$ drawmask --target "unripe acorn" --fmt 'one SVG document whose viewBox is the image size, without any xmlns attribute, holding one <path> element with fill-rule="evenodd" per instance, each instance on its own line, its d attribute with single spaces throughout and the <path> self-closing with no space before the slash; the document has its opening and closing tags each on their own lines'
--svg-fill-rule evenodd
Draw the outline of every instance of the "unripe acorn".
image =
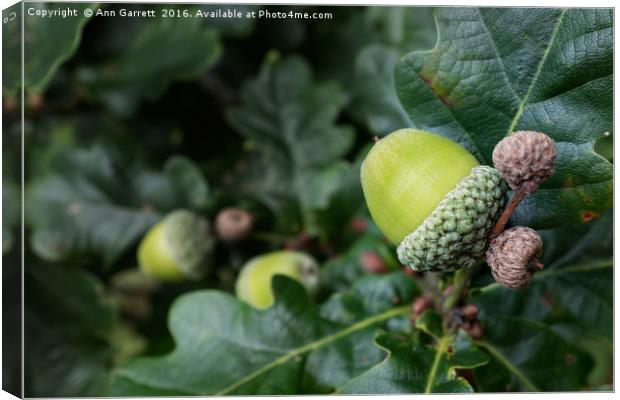
<svg viewBox="0 0 620 400">
<path fill-rule="evenodd" d="M 270 307 L 274 301 L 274 296 L 272 290 L 272 280 L 275 275 L 284 275 L 300 282 L 306 289 L 311 296 L 315 293 L 320 284 L 318 263 L 310 256 L 301 252 L 285 250 L 287 251 L 277 251 L 255 257 L 247 262 L 243 267 L 236 281 L 236 296 L 258 309 L 264 309 Z"/>
<path fill-rule="evenodd" d="M 492 240 L 486 253 L 487 261 L 491 269 L 493 276 L 497 282 L 506 287 L 515 289 L 527 287 L 530 283 L 533 277 L 534 272 L 543 268 L 543 266 L 538 260 L 542 251 L 542 241 L 538 233 L 531 228 L 518 226 L 506 230 L 496 238 Z"/>
<path fill-rule="evenodd" d="M 143 238 L 138 249 L 138 261 L 141 271 L 148 275 L 163 281 L 177 282 L 187 279 L 199 279 L 207 272 L 215 243 L 209 222 L 205 219 L 187 210 L 174 210 L 151 228 Z"/>
<path fill-rule="evenodd" d="M 374 145 L 361 166 L 361 179 L 364 195 L 371 215 L 379 228 L 389 240 L 398 245 L 397 253 L 400 261 L 417 271 L 447 271 L 473 266 L 484 254 L 489 232 L 498 218 L 506 200 L 507 187 L 497 170 L 487 166 L 479 166 L 475 157 L 462 147 L 448 139 L 432 133 L 411 129 L 401 129 L 383 138 Z"/>
</svg>

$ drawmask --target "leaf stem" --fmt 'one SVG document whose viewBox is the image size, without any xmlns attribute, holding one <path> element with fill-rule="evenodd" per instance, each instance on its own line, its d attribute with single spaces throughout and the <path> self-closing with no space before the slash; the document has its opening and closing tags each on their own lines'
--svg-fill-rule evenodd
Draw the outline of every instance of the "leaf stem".
<svg viewBox="0 0 620 400">
<path fill-rule="evenodd" d="M 431 393 L 433 385 L 435 379 L 442 355 L 447 351 L 451 338 L 450 336 L 443 336 L 439 341 L 437 345 L 436 353 L 427 380 L 424 393 L 426 394 Z"/>
<path fill-rule="evenodd" d="M 458 304 L 462 297 L 468 285 L 470 276 L 472 271 L 472 268 L 461 268 L 455 272 L 453 280 L 453 287 L 451 292 L 444 301 L 442 309 L 444 313 L 448 312 Z"/>
</svg>

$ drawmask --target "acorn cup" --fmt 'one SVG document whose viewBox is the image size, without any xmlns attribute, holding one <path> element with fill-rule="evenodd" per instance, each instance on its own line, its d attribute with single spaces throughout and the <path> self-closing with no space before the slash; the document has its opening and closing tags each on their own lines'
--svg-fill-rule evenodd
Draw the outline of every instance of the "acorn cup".
<svg viewBox="0 0 620 400">
<path fill-rule="evenodd" d="M 527 287 L 531 282 L 536 271 L 543 269 L 543 264 L 537 259 L 541 256 L 542 250 L 542 241 L 538 233 L 531 228 L 518 226 L 505 231 L 496 238 L 492 240 L 486 254 L 487 260 L 495 280 L 504 287 L 516 289 Z"/>
<path fill-rule="evenodd" d="M 494 149 L 492 157 L 495 167 L 513 190 L 524 188 L 529 193 L 534 192 L 540 184 L 555 173 L 555 163 L 557 155 L 557 151 L 555 143 L 550 137 L 543 133 L 532 131 L 517 131 L 500 141 Z"/>
<path fill-rule="evenodd" d="M 220 211 L 216 217 L 215 222 L 215 228 L 218 238 L 223 241 L 233 243 L 241 241 L 246 238 L 253 228 L 254 218 L 252 214 L 247 211 L 240 208 L 230 207 Z"/>
<path fill-rule="evenodd" d="M 417 271 L 450 271 L 474 266 L 484 255 L 490 230 L 497 220 L 506 202 L 507 186 L 496 169 L 486 166 L 479 166 L 475 157 L 462 147 L 448 139 L 428 132 L 411 129 L 401 129 L 379 140 L 370 151 L 361 167 L 361 179 L 364 195 L 371 215 L 379 228 L 389 240 L 398 245 L 397 252 L 400 262 Z"/>
</svg>

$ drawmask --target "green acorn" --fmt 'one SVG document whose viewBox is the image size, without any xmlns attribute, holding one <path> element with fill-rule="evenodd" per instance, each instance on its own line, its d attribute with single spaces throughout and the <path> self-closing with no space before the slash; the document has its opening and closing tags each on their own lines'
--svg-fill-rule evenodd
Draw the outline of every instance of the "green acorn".
<svg viewBox="0 0 620 400">
<path fill-rule="evenodd" d="M 496 169 L 486 166 L 479 166 L 476 158 L 461 146 L 441 136 L 423 131 L 411 129 L 401 129 L 378 141 L 368 154 L 361 167 L 361 179 L 363 191 L 371 216 L 385 236 L 398 246 L 397 252 L 400 262 L 417 271 L 449 271 L 472 266 L 484 256 L 489 232 L 497 220 L 506 202 L 507 186 Z"/>
<path fill-rule="evenodd" d="M 285 275 L 301 283 L 311 295 L 315 293 L 320 284 L 318 263 L 304 252 L 288 251 L 277 251 L 255 257 L 247 262 L 243 267 L 236 281 L 236 294 L 238 298 L 245 301 L 256 308 L 263 309 L 270 307 L 274 301 L 272 289 L 272 280 L 275 275 Z"/>
<path fill-rule="evenodd" d="M 169 214 L 161 221 L 153 226 L 142 239 L 138 249 L 138 260 L 140 268 L 145 274 L 163 281 L 181 281 L 186 279 L 199 280 L 206 272 L 210 263 L 210 259 L 215 243 L 211 230 L 209 222 L 205 219 L 187 210 L 175 210 Z"/>
</svg>

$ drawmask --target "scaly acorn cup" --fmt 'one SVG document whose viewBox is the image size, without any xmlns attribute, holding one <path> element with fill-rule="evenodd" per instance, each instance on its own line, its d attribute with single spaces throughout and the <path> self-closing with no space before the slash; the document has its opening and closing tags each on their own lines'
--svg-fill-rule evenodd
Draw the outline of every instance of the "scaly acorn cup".
<svg viewBox="0 0 620 400">
<path fill-rule="evenodd" d="M 544 268 L 543 264 L 537 259 L 541 256 L 542 250 L 542 240 L 539 234 L 534 230 L 527 227 L 518 226 L 506 230 L 491 241 L 486 253 L 487 262 L 491 269 L 494 279 L 503 286 L 508 288 L 519 289 L 529 286 L 535 272 Z"/>
<path fill-rule="evenodd" d="M 295 251 L 276 251 L 255 257 L 247 262 L 243 267 L 236 281 L 236 294 L 238 298 L 245 301 L 257 309 L 264 309 L 270 307 L 274 301 L 274 296 L 272 290 L 272 280 L 275 275 L 284 275 L 300 282 L 312 296 L 320 285 L 318 264 L 312 257 L 304 253 Z"/>
<path fill-rule="evenodd" d="M 140 268 L 144 273 L 162 281 L 182 281 L 188 279 L 196 280 L 201 278 L 207 271 L 210 265 L 210 259 L 214 248 L 215 242 L 209 222 L 205 219 L 187 210 L 175 210 L 151 228 L 143 238 L 138 249 L 138 260 Z"/>
<path fill-rule="evenodd" d="M 361 180 L 365 199 L 371 215 L 381 231 L 398 247 L 397 252 L 400 262 L 417 271 L 449 271 L 472 266 L 484 256 L 489 232 L 497 220 L 506 201 L 507 186 L 496 169 L 486 166 L 479 166 L 475 157 L 462 147 L 448 139 L 432 133 L 411 129 L 401 129 L 379 140 L 370 151 L 361 167 Z"/>
</svg>

